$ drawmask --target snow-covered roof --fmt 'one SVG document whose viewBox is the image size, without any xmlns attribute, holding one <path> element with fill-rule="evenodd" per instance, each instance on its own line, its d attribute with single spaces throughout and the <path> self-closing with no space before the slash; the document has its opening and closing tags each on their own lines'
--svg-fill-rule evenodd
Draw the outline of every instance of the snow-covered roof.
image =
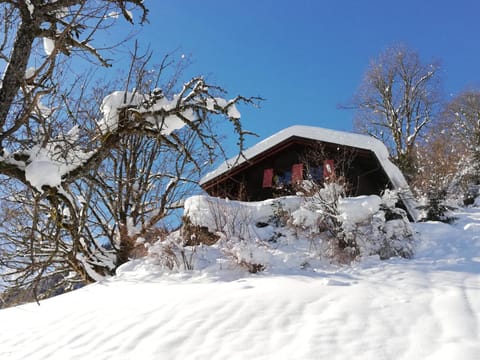
<svg viewBox="0 0 480 360">
<path fill-rule="evenodd" d="M 405 179 L 397 167 L 390 162 L 388 150 L 382 142 L 372 137 L 364 135 L 328 129 L 317 127 L 296 125 L 282 130 L 258 143 L 244 151 L 244 157 L 236 156 L 224 162 L 215 170 L 207 174 L 201 179 L 200 184 L 203 184 L 223 174 L 262 153 L 292 137 L 297 137 L 353 147 L 361 149 L 369 150 L 375 153 L 378 159 L 385 170 L 395 188 L 401 188 L 407 186 Z"/>
<path fill-rule="evenodd" d="M 286 128 L 256 144 L 244 151 L 243 157 L 236 156 L 222 163 L 218 168 L 204 176 L 200 181 L 200 185 L 204 184 L 220 176 L 260 154 L 292 137 L 297 137 L 342 145 L 371 151 L 375 154 L 377 158 L 388 177 L 394 189 L 410 194 L 402 196 L 402 200 L 413 218 L 416 219 L 416 206 L 410 192 L 409 187 L 402 173 L 389 159 L 389 153 L 386 147 L 381 141 L 369 136 L 317 127 L 297 125 Z"/>
</svg>

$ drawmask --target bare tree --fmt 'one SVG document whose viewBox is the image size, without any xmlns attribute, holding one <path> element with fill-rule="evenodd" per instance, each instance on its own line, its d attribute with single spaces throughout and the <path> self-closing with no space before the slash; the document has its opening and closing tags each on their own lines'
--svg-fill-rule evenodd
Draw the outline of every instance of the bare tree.
<svg viewBox="0 0 480 360">
<path fill-rule="evenodd" d="M 61 91 L 66 60 L 75 55 L 85 56 L 108 68 L 110 64 L 101 55 L 92 42 L 95 33 L 113 25 L 118 17 L 133 23 L 133 13 L 140 12 L 140 23 L 146 20 L 147 10 L 141 0 L 105 0 L 101 1 L 71 0 L 48 1 L 44 0 L 12 1 L 2 0 L 0 4 L 0 22 L 2 29 L 0 36 L 0 68 L 3 75 L 0 84 L 0 178 L 2 182 L 2 215 L 9 215 L 2 226 L 1 248 L 8 256 L 2 256 L 2 263 L 11 265 L 6 276 L 9 280 L 26 283 L 37 282 L 48 267 L 44 259 L 56 259 L 61 255 L 60 251 L 44 256 L 42 249 L 34 249 L 35 239 L 42 238 L 58 239 L 64 236 L 65 230 L 50 224 L 58 224 L 56 214 L 59 200 L 65 195 L 54 196 L 63 188 L 57 185 L 54 189 L 39 189 L 32 184 L 27 175 L 36 156 L 48 149 L 60 150 L 61 144 L 66 149 L 69 142 L 63 134 L 75 124 L 64 119 L 70 120 L 61 101 L 68 94 Z M 21 253 L 20 242 L 29 245 L 29 252 Z M 16 271 L 27 267 L 28 271 L 21 273 Z M 75 79 L 70 79 L 69 84 L 74 83 Z"/>
<path fill-rule="evenodd" d="M 202 173 L 200 164 L 207 163 L 221 147 L 212 143 L 211 154 L 206 152 L 197 133 L 185 128 L 175 131 L 175 136 L 182 147 L 178 149 L 172 148 L 170 143 L 135 133 L 122 137 L 116 147 L 112 150 L 99 167 L 92 169 L 87 176 L 75 182 L 75 192 L 81 195 L 87 205 L 87 212 L 84 236 L 89 239 L 89 243 L 101 242 L 100 248 L 112 258 L 112 268 L 146 252 L 145 244 L 158 240 L 159 235 L 165 234 L 167 228 L 178 225 L 179 208 L 185 197 L 198 191 L 197 183 Z M 144 60 L 150 57 L 149 53 L 139 58 L 127 77 L 133 79 L 137 90 L 148 90 L 149 86 L 159 89 L 167 96 L 173 96 L 175 88 L 179 86 L 179 79 L 185 66 L 184 60 L 176 61 L 171 54 L 166 55 L 161 64 L 153 69 L 146 68 Z M 112 90 L 105 88 L 96 90 L 96 96 L 102 99 Z M 204 118 L 204 129 L 209 127 L 210 118 Z M 173 214 L 177 214 L 173 220 L 169 217 Z"/>
<path fill-rule="evenodd" d="M 411 185 L 416 194 L 420 196 L 425 195 L 431 192 L 447 192 L 455 178 L 458 171 L 459 164 L 462 160 L 463 152 L 463 145 L 458 143 L 456 138 L 448 131 L 433 129 L 427 133 L 427 139 L 416 147 L 416 151 L 415 156 L 417 173 L 414 180 Z"/>
<path fill-rule="evenodd" d="M 445 105 L 440 115 L 439 125 L 428 133 L 427 141 L 417 148 L 419 174 L 416 184 L 423 192 L 443 193 L 450 196 L 465 196 L 465 200 L 473 200 L 469 197 L 474 197 L 478 191 L 477 187 L 480 183 L 480 91 L 470 90 L 461 93 Z"/>
<path fill-rule="evenodd" d="M 451 130 L 453 136 L 459 140 L 455 143 L 460 149 L 464 146 L 465 150 L 464 163 L 459 165 L 466 168 L 465 175 L 470 183 L 480 184 L 480 91 L 471 90 L 463 92 L 454 99 L 448 104 L 444 113 L 442 125 Z"/>
<path fill-rule="evenodd" d="M 88 98 L 85 83 L 69 80 L 70 90 L 62 89 L 62 61 L 79 53 L 87 54 L 106 67 L 110 64 L 90 42 L 96 32 L 101 31 L 120 15 L 132 23 L 132 10 L 140 10 L 140 22 L 146 19 L 147 11 L 142 0 L 31 0 L 26 2 L 0 1 L 4 33 L 0 45 L 0 60 L 4 62 L 5 71 L 0 90 L 0 175 L 8 186 L 4 198 L 23 215 L 14 217 L 2 227 L 2 246 L 12 255 L 2 263 L 11 270 L 6 277 L 17 283 L 35 285 L 48 273 L 74 273 L 73 280 L 87 282 L 112 273 L 128 257 L 127 241 L 143 236 L 159 221 L 164 218 L 178 194 L 178 184 L 194 180 L 187 175 L 202 168 L 204 161 L 213 160 L 221 144 L 210 122 L 211 117 L 220 116 L 232 124 L 241 151 L 246 133 L 242 128 L 236 104 L 257 102 L 255 98 L 236 97 L 226 101 L 222 88 L 207 84 L 201 76 L 185 82 L 174 95 L 168 87 L 159 88 L 143 81 L 149 57 L 141 59 L 134 53 L 131 70 L 124 90 L 113 92 L 104 98 L 102 92 L 93 92 L 92 102 L 75 101 Z M 163 168 L 157 163 L 149 169 L 149 158 L 168 153 Z M 113 254 L 102 241 L 120 236 L 120 241 L 109 243 L 115 247 Z M 87 106 L 100 101 L 100 112 Z M 138 198 L 149 192 L 149 200 L 145 203 Z M 159 186 L 154 190 L 147 188 L 153 184 Z M 121 190 L 115 196 L 115 185 Z M 100 205 L 99 198 L 107 199 Z"/>
<path fill-rule="evenodd" d="M 384 51 L 377 59 L 372 61 L 361 85 L 354 98 L 354 106 L 357 110 L 355 121 L 356 130 L 372 136 L 384 142 L 389 149 L 395 162 L 410 180 L 414 173 L 414 155 L 415 145 L 426 129 L 435 119 L 438 110 L 439 100 L 439 86 L 438 71 L 439 67 L 437 63 L 423 63 L 417 52 L 403 45 L 396 45 Z"/>
</svg>

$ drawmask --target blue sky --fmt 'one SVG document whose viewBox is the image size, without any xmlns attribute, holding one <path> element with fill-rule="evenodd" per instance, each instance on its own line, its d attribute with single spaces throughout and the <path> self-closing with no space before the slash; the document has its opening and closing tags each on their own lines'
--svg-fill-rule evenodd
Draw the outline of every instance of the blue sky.
<svg viewBox="0 0 480 360">
<path fill-rule="evenodd" d="M 230 95 L 260 95 L 266 99 L 260 109 L 241 108 L 245 127 L 264 138 L 283 128 L 296 124 L 312 125 L 348 131 L 352 129 L 352 111 L 338 109 L 338 105 L 348 103 L 360 83 L 370 61 L 389 45 L 401 42 L 418 51 L 424 61 L 440 60 L 445 96 L 451 96 L 468 87 L 480 85 L 480 3 L 476 0 L 422 0 L 384 1 L 338 0 L 325 1 L 319 0 L 246 0 L 238 1 L 216 0 L 145 0 L 150 9 L 150 23 L 138 29 L 136 36 L 143 45 L 149 44 L 159 58 L 165 53 L 179 48 L 178 54 L 189 56 L 193 63 L 188 70 L 187 75 L 204 74 L 208 80 L 227 89 Z M 250 139 L 249 145 L 258 140 Z"/>
</svg>

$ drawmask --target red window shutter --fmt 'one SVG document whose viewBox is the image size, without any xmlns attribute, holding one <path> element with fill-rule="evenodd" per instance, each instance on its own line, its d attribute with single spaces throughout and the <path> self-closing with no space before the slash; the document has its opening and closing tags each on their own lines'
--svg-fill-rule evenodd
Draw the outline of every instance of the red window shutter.
<svg viewBox="0 0 480 360">
<path fill-rule="evenodd" d="M 270 169 L 264 169 L 263 178 L 263 182 L 262 187 L 265 188 L 270 188 L 272 187 L 273 179 L 273 169 L 269 168 Z"/>
<path fill-rule="evenodd" d="M 303 164 L 301 163 L 297 164 L 293 164 L 292 167 L 292 183 L 297 183 L 303 180 Z"/>
<path fill-rule="evenodd" d="M 323 173 L 324 179 L 330 179 L 334 177 L 335 175 L 334 160 L 325 160 L 323 164 Z"/>
</svg>

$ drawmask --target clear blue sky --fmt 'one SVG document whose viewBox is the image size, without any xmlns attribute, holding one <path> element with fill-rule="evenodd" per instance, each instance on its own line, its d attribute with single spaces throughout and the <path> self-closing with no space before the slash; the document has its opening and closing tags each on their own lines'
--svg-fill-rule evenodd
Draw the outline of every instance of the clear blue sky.
<svg viewBox="0 0 480 360">
<path fill-rule="evenodd" d="M 180 48 L 179 52 L 191 57 L 193 63 L 188 70 L 190 75 L 204 74 L 212 82 L 228 89 L 230 95 L 260 95 L 266 99 L 260 109 L 241 108 L 245 127 L 257 133 L 263 138 L 283 128 L 296 124 L 313 125 L 348 131 L 352 129 L 352 111 L 338 109 L 338 105 L 347 103 L 359 85 L 370 61 L 389 45 L 401 42 L 418 51 L 424 61 L 440 60 L 445 96 L 451 96 L 466 88 L 480 84 L 480 2 L 476 0 L 404 0 L 398 1 L 362 0 L 245 0 L 239 1 L 217 0 L 146 0 L 145 4 L 150 8 L 150 23 L 140 28 L 136 36 L 143 45 L 150 44 L 160 59 L 164 53 Z M 257 140 L 251 139 L 249 145 Z"/>
</svg>

